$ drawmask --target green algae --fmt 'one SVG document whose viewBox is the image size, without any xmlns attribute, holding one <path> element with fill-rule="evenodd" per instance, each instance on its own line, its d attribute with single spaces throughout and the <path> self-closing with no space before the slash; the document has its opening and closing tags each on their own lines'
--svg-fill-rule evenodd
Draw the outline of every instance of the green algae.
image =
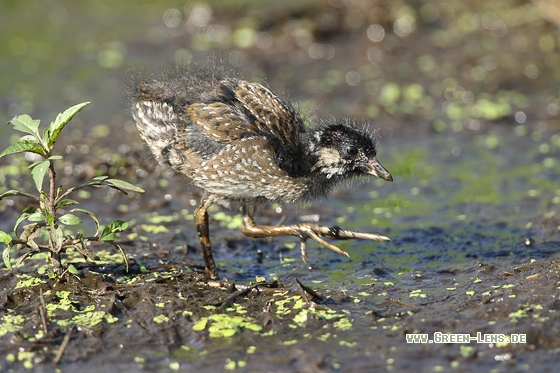
<svg viewBox="0 0 560 373">
<path fill-rule="evenodd" d="M 210 338 L 228 338 L 240 333 L 245 329 L 255 332 L 260 332 L 263 327 L 253 322 L 252 319 L 240 316 L 232 316 L 225 314 L 215 314 L 207 317 L 203 317 L 196 323 L 192 327 L 194 331 L 200 331 L 207 330 Z"/>
<path fill-rule="evenodd" d="M 8 310 L 8 313 L 2 314 L 0 321 L 0 337 L 8 333 L 17 332 L 23 328 L 22 324 L 24 323 L 25 319 L 22 315 L 15 314 L 12 310 Z"/>
</svg>

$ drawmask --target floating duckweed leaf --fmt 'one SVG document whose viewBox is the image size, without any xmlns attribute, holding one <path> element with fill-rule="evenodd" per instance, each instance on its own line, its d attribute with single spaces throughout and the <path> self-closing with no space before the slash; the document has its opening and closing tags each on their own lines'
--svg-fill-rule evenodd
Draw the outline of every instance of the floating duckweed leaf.
<svg viewBox="0 0 560 373">
<path fill-rule="evenodd" d="M 343 330 L 348 330 L 352 329 L 352 323 L 348 318 L 344 317 L 339 320 L 333 323 L 333 325 L 336 329 Z"/>
<path fill-rule="evenodd" d="M 303 308 L 306 304 L 306 302 L 302 299 L 298 299 L 293 306 L 292 309 L 299 309 Z"/>
<path fill-rule="evenodd" d="M 153 321 L 159 324 L 160 323 L 168 322 L 170 320 L 167 316 L 163 315 L 159 315 L 155 317 L 154 316 Z"/>
<path fill-rule="evenodd" d="M 17 285 L 16 284 L 16 289 L 19 288 L 23 288 L 35 286 L 45 283 L 47 282 L 45 281 L 40 278 L 36 277 L 32 277 L 28 275 L 22 274 L 23 275 L 18 275 L 19 281 Z"/>
<path fill-rule="evenodd" d="M 228 362 L 224 365 L 224 369 L 227 370 L 235 370 L 236 368 L 236 362 L 234 361 L 230 361 Z"/>
<path fill-rule="evenodd" d="M 169 223 L 170 222 L 176 221 L 180 218 L 178 213 L 174 213 L 171 215 L 167 215 L 151 214 L 146 218 L 146 222 L 153 224 Z"/>
<path fill-rule="evenodd" d="M 248 353 L 246 354 L 253 354 L 257 349 L 257 347 L 252 345 L 248 347 L 246 352 Z"/>
<path fill-rule="evenodd" d="M 309 311 L 307 310 L 302 310 L 299 314 L 294 317 L 293 320 L 294 322 L 301 326 L 305 324 L 306 323 L 308 319 L 308 315 Z"/>
<path fill-rule="evenodd" d="M 244 323 L 244 328 L 251 330 L 255 332 L 258 332 L 262 330 L 263 329 L 261 325 L 256 324 L 252 323 L 246 323 L 245 325 Z"/>
<path fill-rule="evenodd" d="M 79 326 L 90 327 L 100 324 L 104 320 L 106 312 L 102 311 L 92 311 L 77 315 L 72 318 L 73 322 Z"/>
<path fill-rule="evenodd" d="M 210 321 L 211 323 L 208 328 L 209 337 L 214 338 L 227 338 L 239 333 L 244 329 L 250 330 L 256 332 L 260 332 L 263 327 L 252 322 L 246 318 L 241 316 L 231 316 L 227 314 L 215 314 L 208 317 L 203 317 L 193 326 L 193 330 L 198 331 L 205 330 Z"/>
<path fill-rule="evenodd" d="M 194 325 L 193 326 L 193 330 L 196 331 L 201 331 L 205 329 L 207 325 L 208 321 L 208 318 L 204 317 L 202 317 L 199 322 L 198 322 Z"/>
<path fill-rule="evenodd" d="M 325 342 L 331 335 L 331 333 L 327 333 L 317 337 L 316 339 L 318 339 L 320 341 Z"/>
<path fill-rule="evenodd" d="M 213 329 L 212 325 L 209 329 L 209 337 L 214 338 L 222 338 L 220 337 L 226 338 L 231 337 L 241 331 L 238 327 L 228 328 L 223 328 L 223 329 L 216 326 Z"/>
<path fill-rule="evenodd" d="M 171 231 L 165 226 L 163 225 L 157 225 L 141 224 L 140 227 L 142 230 L 148 233 L 154 234 L 163 233 L 167 233 Z"/>
<path fill-rule="evenodd" d="M 463 357 L 468 358 L 472 356 L 475 349 L 474 347 L 465 345 L 460 345 L 459 348 L 460 353 Z"/>
<path fill-rule="evenodd" d="M 8 333 L 12 332 L 16 332 L 22 329 L 24 327 L 21 325 L 25 320 L 22 315 L 17 315 L 6 313 L 0 318 L 1 322 L 0 323 L 0 337 L 1 337 Z"/>
<path fill-rule="evenodd" d="M 242 225 L 242 217 L 240 214 L 233 216 L 233 217 L 221 211 L 219 211 L 212 217 L 216 220 L 220 222 L 220 225 L 224 226 L 228 229 L 237 229 L 241 227 Z"/>
<path fill-rule="evenodd" d="M 79 275 L 80 273 L 80 271 L 72 264 L 70 264 L 69 266 L 68 264 L 67 271 L 70 273 L 75 275 Z"/>
<path fill-rule="evenodd" d="M 339 340 L 339 345 L 342 346 L 350 347 L 351 348 L 356 346 L 357 344 L 357 342 L 340 341 Z"/>
</svg>

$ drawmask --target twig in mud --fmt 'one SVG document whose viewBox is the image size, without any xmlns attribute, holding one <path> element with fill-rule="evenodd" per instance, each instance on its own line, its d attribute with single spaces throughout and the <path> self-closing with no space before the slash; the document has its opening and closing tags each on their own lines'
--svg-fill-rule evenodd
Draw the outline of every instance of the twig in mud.
<svg viewBox="0 0 560 373">
<path fill-rule="evenodd" d="M 41 305 L 39 307 L 39 311 L 41 319 L 43 330 L 45 334 L 48 332 L 48 324 L 47 319 L 46 306 L 43 294 L 42 289 L 40 289 L 40 301 Z"/>
<path fill-rule="evenodd" d="M 314 290 L 303 284 L 296 277 L 296 282 L 302 290 L 304 297 L 307 298 L 306 293 L 310 295 L 311 295 L 312 299 L 311 300 L 316 302 L 319 301 L 324 301 L 325 298 L 316 292 Z"/>
<path fill-rule="evenodd" d="M 221 302 L 214 304 L 214 306 L 217 306 L 216 310 L 217 314 L 223 312 L 225 308 L 229 307 L 235 300 L 235 299 L 239 297 L 243 297 L 250 293 L 253 289 L 260 290 L 255 286 L 253 287 L 248 287 L 245 289 L 236 291 L 228 297 Z"/>
<path fill-rule="evenodd" d="M 266 283 L 268 282 L 259 282 L 259 283 L 252 285 L 239 284 L 235 284 L 235 288 L 240 290 L 250 288 L 248 289 L 258 288 L 258 291 L 263 292 L 270 292 L 275 293 L 288 291 L 289 289 L 283 287 L 283 285 L 276 282 Z M 227 282 L 221 281 L 211 280 L 207 282 L 208 286 L 220 288 L 230 284 L 226 281 Z"/>
<path fill-rule="evenodd" d="M 71 327 L 64 337 L 60 347 L 53 361 L 54 365 L 58 364 L 62 357 L 64 352 L 68 345 L 70 341 L 71 336 L 73 332 L 73 327 Z"/>
</svg>

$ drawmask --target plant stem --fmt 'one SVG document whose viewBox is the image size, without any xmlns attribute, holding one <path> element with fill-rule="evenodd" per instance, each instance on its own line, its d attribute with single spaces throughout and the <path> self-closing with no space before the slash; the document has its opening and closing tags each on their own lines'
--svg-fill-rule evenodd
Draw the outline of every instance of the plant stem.
<svg viewBox="0 0 560 373">
<path fill-rule="evenodd" d="M 54 268 L 55 272 L 60 273 L 62 269 L 60 254 L 60 250 L 63 248 L 56 248 L 54 243 L 52 239 L 52 234 L 55 228 L 56 215 L 55 214 L 56 210 L 55 206 L 55 185 L 56 173 L 54 167 L 54 162 L 50 159 L 49 166 L 49 197 L 46 208 L 47 208 L 52 218 L 52 221 L 49 225 L 49 240 L 51 252 L 51 258 Z"/>
<path fill-rule="evenodd" d="M 55 204 L 55 196 L 56 182 L 55 184 L 56 173 L 54 167 L 54 162 L 50 159 L 49 170 L 50 185 L 49 196 L 49 200 L 47 208 L 48 208 L 50 213 L 53 217 L 54 218 L 56 218 L 55 211 L 56 213 Z"/>
</svg>

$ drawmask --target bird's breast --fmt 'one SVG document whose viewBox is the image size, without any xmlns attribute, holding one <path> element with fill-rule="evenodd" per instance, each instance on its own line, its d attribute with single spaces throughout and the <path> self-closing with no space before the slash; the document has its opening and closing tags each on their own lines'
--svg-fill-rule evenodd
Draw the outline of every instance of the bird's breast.
<svg viewBox="0 0 560 373">
<path fill-rule="evenodd" d="M 252 198 L 263 197 L 270 200 L 293 202 L 306 192 L 306 184 L 300 179 L 291 177 L 277 165 L 273 151 L 261 141 L 257 141 L 256 136 L 241 139 L 234 144 L 227 144 L 216 154 L 207 160 L 203 161 L 198 165 L 192 165 L 191 177 L 196 185 L 210 192 L 232 198 L 241 198 L 248 197 Z"/>
</svg>

